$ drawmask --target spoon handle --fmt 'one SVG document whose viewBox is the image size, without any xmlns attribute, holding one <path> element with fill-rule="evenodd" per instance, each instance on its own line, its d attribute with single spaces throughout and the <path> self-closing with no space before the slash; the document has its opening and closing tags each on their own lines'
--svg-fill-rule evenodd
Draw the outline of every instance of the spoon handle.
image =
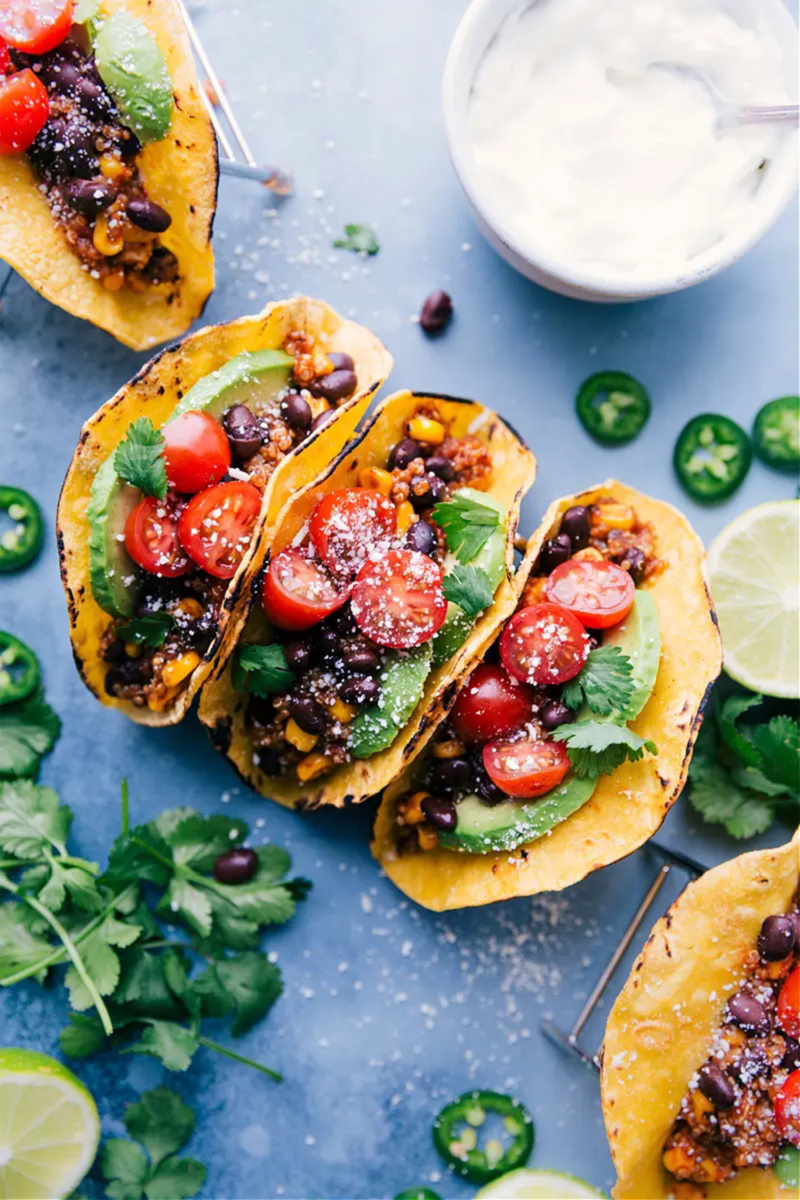
<svg viewBox="0 0 800 1200">
<path fill-rule="evenodd" d="M 740 124 L 783 124 L 796 125 L 800 124 L 800 105 L 780 105 L 776 106 L 742 106 L 737 109 L 735 115 L 735 123 Z"/>
</svg>

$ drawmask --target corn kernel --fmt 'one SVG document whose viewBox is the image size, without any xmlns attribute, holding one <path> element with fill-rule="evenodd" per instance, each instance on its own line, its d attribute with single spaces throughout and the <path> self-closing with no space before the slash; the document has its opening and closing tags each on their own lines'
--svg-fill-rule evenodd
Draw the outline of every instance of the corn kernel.
<svg viewBox="0 0 800 1200">
<path fill-rule="evenodd" d="M 143 230 L 126 220 L 123 227 L 123 236 L 126 244 L 132 244 L 143 245 L 151 242 L 155 239 L 156 235 L 149 231 Z"/>
<path fill-rule="evenodd" d="M 166 708 L 177 695 L 179 691 L 179 687 L 167 687 L 163 692 L 150 694 L 147 699 L 147 704 L 150 709 L 155 712 L 159 712 Z"/>
<path fill-rule="evenodd" d="M 600 503 L 592 508 L 591 519 L 592 526 L 601 525 L 608 529 L 631 530 L 635 522 L 635 513 L 630 506 L 618 503 Z"/>
<path fill-rule="evenodd" d="M 186 680 L 200 663 L 200 656 L 194 651 L 188 651 L 167 662 L 162 671 L 162 679 L 167 687 L 175 687 Z"/>
<path fill-rule="evenodd" d="M 111 257 L 121 252 L 124 246 L 124 241 L 121 228 L 118 224 L 112 230 L 108 218 L 102 214 L 97 217 L 93 233 L 93 243 L 98 252 L 107 257 Z"/>
<path fill-rule="evenodd" d="M 295 721 L 294 718 L 290 718 L 285 728 L 284 735 L 287 741 L 297 749 L 305 753 L 313 749 L 318 740 L 318 735 L 310 734 L 303 731 Z"/>
<path fill-rule="evenodd" d="M 441 444 L 445 438 L 445 427 L 438 421 L 431 418 L 420 416 L 410 420 L 408 427 L 409 437 L 416 441 L 436 445 Z"/>
<path fill-rule="evenodd" d="M 123 270 L 119 270 L 105 275 L 102 279 L 102 285 L 104 289 L 112 293 L 119 291 L 125 284 L 125 274 Z"/>
<path fill-rule="evenodd" d="M 103 154 L 100 159 L 100 171 L 104 178 L 111 180 L 116 180 L 122 177 L 128 169 L 118 156 L 111 154 Z"/>
<path fill-rule="evenodd" d="M 573 560 L 580 561 L 590 561 L 595 562 L 604 560 L 604 556 L 601 551 L 593 547 L 586 547 L 572 556 Z"/>
<path fill-rule="evenodd" d="M 404 825 L 420 825 L 425 819 L 421 809 L 421 804 L 424 799 L 428 797 L 428 793 L 424 791 L 419 791 L 411 795 L 400 805 L 399 814 Z"/>
<path fill-rule="evenodd" d="M 437 833 L 433 830 L 426 827 L 422 826 L 417 829 L 417 836 L 420 850 L 425 851 L 430 851 L 436 849 L 439 841 Z"/>
<path fill-rule="evenodd" d="M 144 651 L 144 646 L 130 642 L 125 644 L 125 652 L 127 656 L 132 659 L 136 659 L 142 655 Z"/>
<path fill-rule="evenodd" d="M 442 759 L 449 759 L 461 755 L 464 751 L 463 743 L 455 738 L 433 744 L 433 756 Z"/>
<path fill-rule="evenodd" d="M 388 471 L 375 467 L 368 467 L 362 469 L 359 474 L 359 483 L 361 487 L 378 490 L 385 496 L 389 496 L 394 482 L 392 474 Z"/>
<path fill-rule="evenodd" d="M 692 1094 L 691 1101 L 696 1115 L 700 1117 L 705 1114 L 713 1112 L 715 1107 L 712 1101 L 707 1098 L 704 1094 L 697 1089 Z"/>
<path fill-rule="evenodd" d="M 329 706 L 329 711 L 335 720 L 343 724 L 346 724 L 352 721 L 356 715 L 357 709 L 353 706 L 346 703 L 338 698 L 333 704 Z"/>
<path fill-rule="evenodd" d="M 399 534 L 404 534 L 416 519 L 416 515 L 412 505 L 409 501 L 403 501 L 399 506 L 397 512 L 397 529 Z"/>
<path fill-rule="evenodd" d="M 313 753 L 307 755 L 296 767 L 297 776 L 301 782 L 306 782 L 322 774 L 331 768 L 333 764 L 329 758 L 323 754 L 319 753 Z"/>
<path fill-rule="evenodd" d="M 177 615 L 196 620 L 203 616 L 204 610 L 199 601 L 192 597 L 184 597 L 170 610 L 173 615 Z"/>
</svg>

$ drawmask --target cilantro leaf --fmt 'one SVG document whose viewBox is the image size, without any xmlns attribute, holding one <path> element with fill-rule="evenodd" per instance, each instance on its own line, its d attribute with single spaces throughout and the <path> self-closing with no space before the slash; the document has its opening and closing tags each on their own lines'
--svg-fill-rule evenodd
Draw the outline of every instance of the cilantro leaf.
<svg viewBox="0 0 800 1200">
<path fill-rule="evenodd" d="M 562 693 L 562 701 L 573 709 L 577 709 L 585 702 L 592 711 L 604 716 L 623 711 L 635 691 L 635 684 L 632 677 L 633 665 L 630 658 L 616 645 L 603 645 L 590 652 L 580 673 L 566 684 Z"/>
<path fill-rule="evenodd" d="M 146 417 L 140 417 L 129 425 L 128 429 L 114 456 L 114 468 L 121 478 L 147 494 L 163 500 L 166 496 L 167 490 L 166 466 L 163 453 L 165 443 L 162 433 L 155 429 L 150 419 Z"/>
<path fill-rule="evenodd" d="M 27 780 L 18 780 L 13 782 L 0 782 L 0 849 L 12 856 L 25 859 L 36 859 L 52 848 L 62 854 L 66 854 L 66 843 L 73 815 L 68 807 L 60 804 L 59 797 L 53 789 L 39 786 Z"/>
<path fill-rule="evenodd" d="M 61 723 L 57 715 L 44 701 L 41 689 L 24 701 L 0 707 L 0 778 L 30 777 L 36 775 L 41 757 L 52 749 L 60 733 Z"/>
<path fill-rule="evenodd" d="M 145 1185 L 144 1190 L 148 1200 L 185 1200 L 196 1195 L 205 1181 L 207 1172 L 204 1165 L 193 1159 L 172 1157 L 158 1165 Z"/>
<path fill-rule="evenodd" d="M 788 715 L 776 715 L 766 724 L 753 729 L 753 738 L 763 758 L 762 769 L 764 773 L 773 783 L 781 785 L 795 792 L 800 791 L 800 725 Z"/>
<path fill-rule="evenodd" d="M 52 857 L 49 866 L 49 877 L 38 892 L 38 900 L 52 912 L 58 912 L 65 904 L 67 897 L 80 908 L 87 912 L 98 912 L 103 908 L 104 902 L 92 873 L 92 869 L 96 870 L 96 864 L 86 864 L 86 868 L 78 866 L 64 868 L 57 858 Z"/>
<path fill-rule="evenodd" d="M 773 818 L 773 807 L 765 797 L 738 787 L 727 770 L 712 758 L 704 754 L 694 757 L 689 769 L 689 798 L 692 806 L 706 823 L 721 823 L 730 835 L 740 839 L 749 838 L 766 831 L 771 825 Z"/>
<path fill-rule="evenodd" d="M 91 1056 L 99 1050 L 106 1042 L 106 1035 L 99 1020 L 95 1017 L 85 1015 L 78 1013 L 69 1013 L 69 1024 L 60 1031 L 59 1042 L 62 1052 L 68 1057 L 79 1059 Z"/>
<path fill-rule="evenodd" d="M 124 1049 L 123 1053 L 147 1054 L 159 1059 L 169 1071 L 186 1071 L 191 1064 L 191 1060 L 199 1045 L 198 1035 L 190 1029 L 174 1022 L 151 1020 L 144 1030 L 140 1041 Z"/>
<path fill-rule="evenodd" d="M 380 248 L 373 227 L 365 223 L 351 223 L 345 225 L 345 236 L 335 239 L 333 243 L 333 247 L 370 255 L 376 255 Z"/>
<path fill-rule="evenodd" d="M 247 827 L 243 821 L 218 814 L 207 817 L 202 816 L 191 810 L 171 810 L 184 814 L 173 829 L 164 822 L 165 813 L 152 827 L 163 836 L 170 847 L 175 864 L 189 866 L 200 872 L 210 872 L 216 859 L 220 854 L 241 843 L 247 835 Z"/>
<path fill-rule="evenodd" d="M 173 629 L 176 623 L 174 618 L 170 613 L 159 611 L 135 618 L 117 629 L 117 635 L 125 641 L 132 644 L 157 648 L 163 645 L 168 633 Z"/>
<path fill-rule="evenodd" d="M 494 594 L 488 574 L 482 569 L 467 565 L 455 567 L 444 576 L 443 591 L 447 600 L 457 605 L 469 616 L 476 616 L 492 603 Z"/>
<path fill-rule="evenodd" d="M 126 1139 L 113 1138 L 104 1142 L 101 1152 L 100 1169 L 104 1177 L 111 1184 L 106 1189 L 106 1194 L 116 1200 L 127 1200 L 132 1197 L 136 1200 L 142 1195 L 145 1182 L 149 1174 L 149 1166 L 145 1152 L 142 1147 Z"/>
<path fill-rule="evenodd" d="M 0 981 L 6 976 L 34 966 L 49 954 L 53 948 L 49 940 L 41 935 L 42 931 L 36 925 L 32 928 L 25 909 L 21 904 L 11 901 L 0 905 Z M 45 976 L 43 972 L 39 977 L 41 982 Z"/>
<path fill-rule="evenodd" d="M 566 743 L 569 758 L 576 775 L 581 778 L 594 777 L 603 774 L 610 774 L 626 760 L 635 762 L 641 759 L 646 751 L 657 755 L 657 746 L 651 741 L 643 739 L 626 726 L 607 721 L 582 720 L 558 729 L 551 735 L 554 740 Z"/>
<path fill-rule="evenodd" d="M 154 1166 L 183 1147 L 188 1141 L 194 1129 L 195 1119 L 193 1110 L 186 1105 L 176 1093 L 166 1087 L 159 1087 L 142 1095 L 139 1101 L 128 1105 L 124 1114 L 125 1127 L 132 1138 L 144 1145 Z"/>
<path fill-rule="evenodd" d="M 237 686 L 263 699 L 274 693 L 286 693 L 295 681 L 295 674 L 288 665 L 283 645 L 275 643 L 268 645 L 250 645 L 239 651 L 236 662 Z"/>
<path fill-rule="evenodd" d="M 749 734 L 749 726 L 745 733 L 736 726 L 737 719 L 746 712 L 762 703 L 763 696 L 755 694 L 732 694 L 718 705 L 716 713 L 717 728 L 722 739 L 740 761 L 746 766 L 757 767 L 761 766 L 761 757 Z"/>
<path fill-rule="evenodd" d="M 781 798 L 795 793 L 784 785 L 775 783 L 764 774 L 760 768 L 750 767 L 738 767 L 731 770 L 730 775 L 734 782 L 743 789 L 758 792 L 770 798 Z"/>
<path fill-rule="evenodd" d="M 466 564 L 474 559 L 501 523 L 501 513 L 495 508 L 481 503 L 456 492 L 450 499 L 436 504 L 432 511 L 434 519 L 443 531 L 448 549 L 457 556 L 460 563 Z"/>
<path fill-rule="evenodd" d="M 249 952 L 215 963 L 192 983 L 201 1001 L 203 1011 L 210 1016 L 221 1017 L 232 1011 L 236 1014 L 231 1029 L 234 1036 L 241 1036 L 263 1018 L 281 994 L 283 985 L 280 969 L 261 952 Z"/>
</svg>

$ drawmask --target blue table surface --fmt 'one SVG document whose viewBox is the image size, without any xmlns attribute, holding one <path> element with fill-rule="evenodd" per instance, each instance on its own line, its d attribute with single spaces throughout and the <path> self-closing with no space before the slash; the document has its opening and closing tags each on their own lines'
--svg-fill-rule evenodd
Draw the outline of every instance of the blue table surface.
<svg viewBox="0 0 800 1200">
<path fill-rule="evenodd" d="M 53 529 L 58 491 L 83 422 L 144 360 L 47 303 L 14 277 L 0 313 L 0 478 L 36 494 L 50 522 L 46 549 L 34 568 L 0 582 L 1 623 L 34 646 L 44 662 L 48 697 L 64 720 L 63 736 L 41 774 L 75 810 L 74 843 L 80 853 L 103 861 L 117 828 L 119 782 L 127 774 L 136 821 L 178 804 L 239 814 L 252 823 L 255 837 L 284 844 L 316 887 L 295 919 L 266 940 L 285 972 L 286 992 L 269 1017 L 243 1040 L 243 1050 L 285 1073 L 280 1086 L 203 1051 L 185 1075 L 168 1077 L 154 1061 L 108 1054 L 79 1068 L 98 1101 L 106 1133 L 120 1133 L 122 1108 L 143 1089 L 166 1079 L 199 1109 L 191 1151 L 208 1163 L 207 1197 L 390 1197 L 402 1188 L 426 1182 L 448 1198 L 473 1195 L 473 1187 L 443 1174 L 430 1140 L 431 1118 L 444 1101 L 473 1085 L 519 1094 L 534 1114 L 537 1136 L 532 1165 L 570 1171 L 607 1190 L 613 1181 L 595 1076 L 545 1042 L 538 1025 L 547 1014 L 566 1025 L 577 1013 L 651 876 L 653 863 L 643 851 L 562 893 L 440 916 L 416 908 L 382 877 L 367 848 L 374 806 L 302 817 L 248 793 L 216 754 L 192 717 L 169 731 L 143 730 L 101 707 L 82 686 L 72 665 Z M 797 390 L 797 213 L 791 211 L 742 264 L 691 292 L 629 306 L 595 307 L 550 295 L 516 275 L 481 240 L 447 159 L 439 102 L 442 63 L 464 0 L 293 0 L 292 4 L 216 0 L 192 9 L 258 157 L 294 170 L 298 193 L 279 207 L 253 183 L 223 181 L 216 230 L 218 286 L 205 315 L 212 323 L 260 308 L 265 301 L 305 290 L 374 328 L 396 357 L 391 385 L 466 395 L 499 408 L 528 439 L 539 459 L 539 477 L 524 510 L 523 530 L 530 530 L 550 499 L 613 474 L 684 508 L 706 540 L 751 504 L 793 495 L 793 483 L 755 463 L 743 488 L 724 506 L 702 510 L 680 492 L 669 461 L 677 433 L 689 416 L 708 409 L 730 414 L 747 427 L 765 399 Z M 655 403 L 650 424 L 635 445 L 605 452 L 585 437 L 573 414 L 574 391 L 585 376 L 600 368 L 624 368 L 647 383 Z M 25 985 L 0 995 L 1 1041 L 55 1052 L 66 1009 L 63 990 Z M 744 848 L 698 820 L 680 800 L 659 836 L 711 865 Z M 425 295 L 441 286 L 453 294 L 456 316 L 444 338 L 427 341 L 413 319 Z M 346 221 L 374 222 L 382 246 L 369 261 L 330 247 Z M 761 841 L 776 845 L 785 833 L 777 826 Z M 586 1041 L 600 1043 L 602 1014 Z"/>
</svg>

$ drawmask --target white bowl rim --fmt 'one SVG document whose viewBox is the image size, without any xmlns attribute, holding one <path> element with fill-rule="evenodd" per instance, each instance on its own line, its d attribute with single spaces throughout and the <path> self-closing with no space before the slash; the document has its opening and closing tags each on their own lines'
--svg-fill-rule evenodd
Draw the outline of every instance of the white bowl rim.
<svg viewBox="0 0 800 1200">
<path fill-rule="evenodd" d="M 513 258 L 521 259 L 537 271 L 566 284 L 577 292 L 594 293 L 623 300 L 659 295 L 686 288 L 711 277 L 735 263 L 768 232 L 787 208 L 798 188 L 798 141 L 776 168 L 777 178 L 768 203 L 757 209 L 749 220 L 743 220 L 728 234 L 707 251 L 675 270 L 645 276 L 600 269 L 582 269 L 569 262 L 552 256 L 530 239 L 521 236 L 492 211 L 492 204 L 480 182 L 472 153 L 466 116 L 468 104 L 463 102 L 463 83 L 460 77 L 463 57 L 481 33 L 484 14 L 493 9 L 498 10 L 494 34 L 510 14 L 528 7 L 537 0 L 472 0 L 462 17 L 449 47 L 443 76 L 442 95 L 448 149 L 459 181 L 472 206 Z M 796 33 L 798 28 L 783 0 L 773 0 L 782 8 Z M 481 57 L 491 42 L 491 37 L 482 41 Z"/>
</svg>

